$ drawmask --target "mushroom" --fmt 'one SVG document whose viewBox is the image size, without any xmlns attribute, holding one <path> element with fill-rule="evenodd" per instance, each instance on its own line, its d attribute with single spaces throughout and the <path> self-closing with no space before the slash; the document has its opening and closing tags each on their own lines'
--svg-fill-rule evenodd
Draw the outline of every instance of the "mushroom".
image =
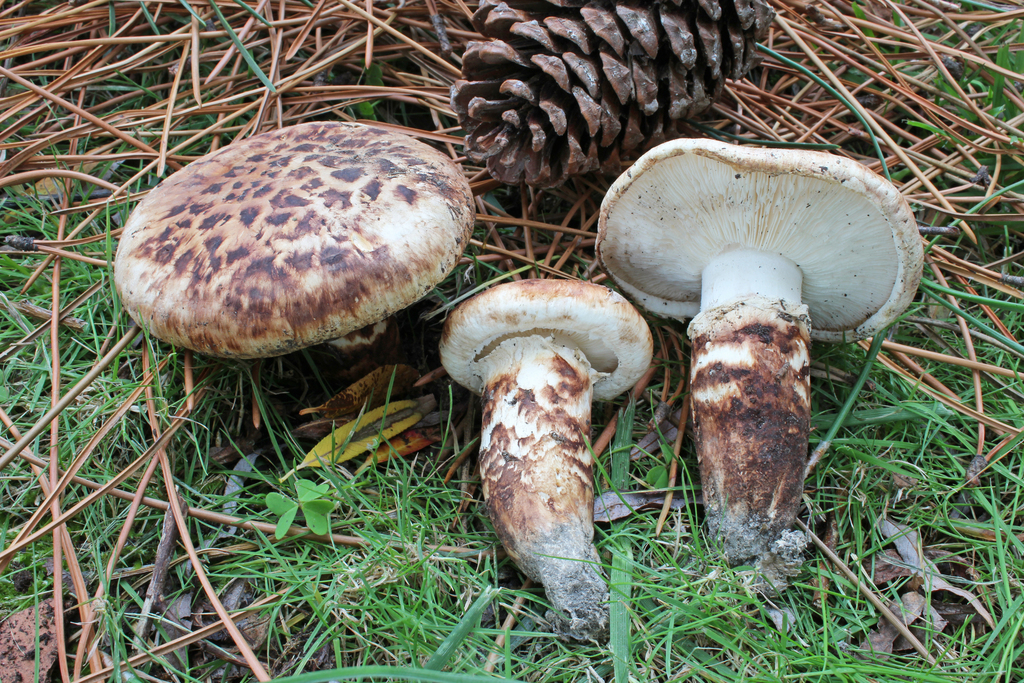
<svg viewBox="0 0 1024 683">
<path fill-rule="evenodd" d="M 484 496 L 496 533 L 510 556 L 528 577 L 543 584 L 554 611 L 546 615 L 561 638 L 598 642 L 608 637 L 608 590 L 593 543 L 593 502 L 592 459 L 588 444 L 592 398 L 607 401 L 633 385 L 648 367 L 652 356 L 652 337 L 644 319 L 622 296 L 602 286 L 576 281 L 526 280 L 492 287 L 456 308 L 445 324 L 440 345 L 441 363 L 453 379 L 482 397 L 482 427 L 479 462 Z"/>
<path fill-rule="evenodd" d="M 454 268 L 469 237 L 475 217 L 470 188 L 459 167 L 446 156 L 408 136 L 358 124 L 317 121 L 250 137 L 199 159 L 164 181 L 139 203 L 124 227 L 114 264 L 115 286 L 130 316 L 158 338 L 204 354 L 233 358 L 272 357 L 338 337 L 378 322 L 424 296 Z"/>
<path fill-rule="evenodd" d="M 741 147 L 708 140 L 675 140 L 648 151 L 612 185 L 601 206 L 597 247 L 601 262 L 622 290 L 652 312 L 681 320 L 693 318 L 687 332 L 692 341 L 691 394 L 695 438 L 709 532 L 721 540 L 726 558 L 733 564 L 757 564 L 768 581 L 784 585 L 786 575 L 799 566 L 804 538 L 791 530 L 800 503 L 807 456 L 810 411 L 809 340 L 855 340 L 876 334 L 903 312 L 912 299 L 921 276 L 923 255 L 914 215 L 896 187 L 854 161 L 818 152 Z"/>
</svg>

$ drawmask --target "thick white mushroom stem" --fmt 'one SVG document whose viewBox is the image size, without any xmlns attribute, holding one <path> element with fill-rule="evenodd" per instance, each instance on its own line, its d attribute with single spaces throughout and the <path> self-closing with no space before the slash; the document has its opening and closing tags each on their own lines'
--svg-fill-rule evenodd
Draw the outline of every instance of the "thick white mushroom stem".
<svg viewBox="0 0 1024 683">
<path fill-rule="evenodd" d="M 594 548 L 592 461 L 586 442 L 590 428 L 592 385 L 596 375 L 585 356 L 573 343 L 550 336 L 533 335 L 504 340 L 481 361 L 484 379 L 480 465 L 485 499 L 495 530 L 508 553 L 527 576 L 543 584 L 554 611 L 546 615 L 561 638 L 599 642 L 608 638 L 608 588 L 599 568 L 599 559 Z"/>
<path fill-rule="evenodd" d="M 799 564 L 800 545 L 790 533 L 800 504 L 807 452 L 810 411 L 809 354 L 809 319 L 806 307 L 799 302 L 800 274 L 790 262 L 772 264 L 784 272 L 780 276 L 756 273 L 757 282 L 737 297 L 738 284 L 723 285 L 725 279 L 741 277 L 731 266 L 737 265 L 749 279 L 751 267 L 746 258 L 732 257 L 726 267 L 714 262 L 705 271 L 705 287 L 725 293 L 725 301 L 705 293 L 701 306 L 708 305 L 691 323 L 688 333 L 693 343 L 691 377 L 693 419 L 707 521 L 712 536 L 721 539 L 726 557 L 731 564 L 758 564 L 773 583 L 785 582 L 785 564 Z"/>
</svg>

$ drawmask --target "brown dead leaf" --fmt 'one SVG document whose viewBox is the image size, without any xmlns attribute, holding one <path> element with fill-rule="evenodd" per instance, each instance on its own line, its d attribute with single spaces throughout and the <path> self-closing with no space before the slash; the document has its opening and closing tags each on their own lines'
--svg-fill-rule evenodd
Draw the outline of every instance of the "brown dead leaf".
<svg viewBox="0 0 1024 683">
<path fill-rule="evenodd" d="M 330 418 L 323 418 L 310 421 L 297 426 L 292 431 L 293 436 L 297 439 L 303 441 L 319 441 L 329 434 L 335 428 L 337 420 Z"/>
<path fill-rule="evenodd" d="M 934 633 L 939 633 L 943 631 L 949 622 L 945 620 L 932 604 L 929 607 L 929 615 L 931 622 L 932 629 Z"/>
<path fill-rule="evenodd" d="M 828 594 L 830 586 L 829 572 L 825 571 L 825 564 L 821 561 L 819 565 L 822 569 L 818 576 L 811 579 L 811 584 L 816 588 L 811 599 L 820 607 Z M 838 534 L 838 529 L 836 519 L 834 513 L 827 513 L 826 518 L 826 527 L 823 541 L 828 548 L 834 552 L 837 546 Z"/>
<path fill-rule="evenodd" d="M 594 505 L 594 522 L 609 522 L 624 518 L 635 512 L 663 508 L 666 496 L 667 490 L 654 490 L 650 491 L 622 492 L 610 491 L 606 492 L 596 499 Z M 675 492 L 670 508 L 677 509 L 695 502 L 700 502 L 694 497 Z"/>
<path fill-rule="evenodd" d="M 12 305 L 19 311 L 29 317 L 35 318 L 36 320 L 49 321 L 51 317 L 51 311 L 48 309 L 28 301 L 17 301 Z M 70 328 L 78 332 L 84 332 L 87 327 L 87 323 L 81 319 L 67 315 L 60 319 L 60 324 Z"/>
<path fill-rule="evenodd" d="M 912 575 L 911 570 L 904 566 L 900 557 L 893 551 L 885 549 L 874 556 L 874 566 L 872 574 L 875 585 L 881 585 L 895 579 L 908 577 Z"/>
<path fill-rule="evenodd" d="M 892 654 L 894 643 L 899 634 L 895 627 L 884 619 L 880 621 L 878 628 L 870 632 L 867 639 L 861 644 L 861 649 L 872 651 L 877 655 L 879 659 L 887 659 L 888 655 Z"/>
<path fill-rule="evenodd" d="M 933 600 L 932 606 L 939 618 L 945 623 L 951 624 L 955 628 L 961 627 L 970 618 L 976 614 L 972 606 L 959 603 L 946 602 Z"/>
<path fill-rule="evenodd" d="M 338 425 L 338 419 L 332 418 L 323 418 L 310 421 L 297 426 L 292 431 L 293 436 L 300 441 L 314 441 L 318 442 L 331 433 Z M 424 416 L 413 428 L 419 428 L 437 425 L 440 421 L 438 411 L 434 411 Z M 417 399 L 418 401 L 435 400 L 432 394 Z"/>
<path fill-rule="evenodd" d="M 659 440 L 663 436 L 666 443 L 673 443 L 678 435 L 676 424 L 681 417 L 681 409 L 659 420 L 658 429 L 654 429 L 648 424 L 649 431 L 630 451 L 630 460 L 636 461 L 653 453 L 657 454 L 659 450 Z"/>
<path fill-rule="evenodd" d="M 882 518 L 879 522 L 879 528 L 884 537 L 892 541 L 903 560 L 921 580 L 926 593 L 938 590 L 950 592 L 967 600 L 991 628 L 996 627 L 990 614 L 978 598 L 969 591 L 954 586 L 943 578 L 933 562 L 922 556 L 919 550 L 920 546 L 918 534 L 906 527 Z"/>
<path fill-rule="evenodd" d="M 383 366 L 374 370 L 333 397 L 323 405 L 312 408 L 303 409 L 299 414 L 306 414 L 314 412 L 323 413 L 326 418 L 337 418 L 360 410 L 369 398 L 370 402 L 365 409 L 370 410 L 382 406 L 387 401 L 389 385 L 391 389 L 390 394 L 391 401 L 408 392 L 419 377 L 418 371 L 407 365 L 398 364 Z"/>
<path fill-rule="evenodd" d="M 968 582 L 977 582 L 981 580 L 980 574 L 964 555 L 957 555 L 941 549 L 927 548 L 924 553 L 925 557 L 935 563 L 938 568 L 944 575 L 953 576 Z"/>
<path fill-rule="evenodd" d="M 396 454 L 404 457 L 415 453 L 430 445 L 439 442 L 441 437 L 440 427 L 425 427 L 420 429 L 408 429 L 396 436 L 389 439 L 378 448 L 373 455 L 368 458 L 366 464 L 383 463 Z"/>
<path fill-rule="evenodd" d="M 238 628 L 250 646 L 254 649 L 258 650 L 263 647 L 269 634 L 270 618 L 270 614 L 256 614 L 243 618 L 238 624 Z"/>
<path fill-rule="evenodd" d="M 877 628 L 869 633 L 867 639 L 861 647 L 872 651 L 882 659 L 886 659 L 889 654 L 915 649 L 888 620 L 880 619 Z M 908 626 L 920 618 L 926 604 L 926 599 L 914 591 L 909 591 L 901 596 L 901 606 L 891 601 L 886 605 L 889 610 Z"/>
<path fill-rule="evenodd" d="M 910 629 L 918 639 L 923 641 L 941 632 L 948 623 L 935 609 L 927 604 L 927 600 L 920 594 L 912 591 L 900 596 L 903 604 L 903 620 L 909 626 L 917 620 L 923 623 L 919 626 Z M 905 637 L 900 636 L 893 645 L 893 651 L 909 651 L 915 648 Z"/>
<path fill-rule="evenodd" d="M 13 185 L 7 188 L 7 191 L 19 196 L 36 196 L 50 198 L 59 198 L 63 196 L 65 191 L 65 181 L 58 177 L 46 177 L 30 185 L 26 184 Z M 97 169 L 102 162 L 86 162 L 72 169 L 88 174 Z M 100 177 L 107 179 L 112 173 L 114 169 L 110 169 Z"/>
<path fill-rule="evenodd" d="M 169 642 L 189 633 L 189 623 L 192 617 L 192 593 L 188 592 L 181 595 L 165 606 L 162 612 L 162 618 L 155 623 L 156 629 L 162 634 L 164 642 Z M 185 651 L 179 650 L 170 651 L 167 655 L 180 670 L 186 670 L 188 666 L 188 659 Z"/>
<path fill-rule="evenodd" d="M 55 616 L 52 597 L 38 604 L 38 619 L 36 606 L 27 608 L 11 616 L 0 625 L 0 679 L 5 683 L 27 682 L 36 680 L 36 664 L 38 660 L 39 680 L 47 680 L 49 672 L 57 657 L 57 637 Z"/>
<path fill-rule="evenodd" d="M 893 483 L 898 488 L 904 488 L 911 489 L 916 488 L 919 483 L 917 479 L 911 477 L 907 477 L 897 473 L 893 473 Z"/>
<path fill-rule="evenodd" d="M 436 409 L 436 401 L 431 394 L 415 400 L 396 401 L 368 412 L 360 413 L 358 418 L 335 428 L 332 433 L 322 439 L 305 457 L 296 469 L 307 467 L 319 467 L 327 463 L 341 464 L 369 450 L 375 455 L 381 445 L 417 424 L 427 414 Z M 296 470 L 292 470 L 283 477 L 287 478 Z"/>
<path fill-rule="evenodd" d="M 901 595 L 902 609 L 902 619 L 908 626 L 921 617 L 927 605 L 926 599 L 918 593 L 911 591 Z"/>
</svg>

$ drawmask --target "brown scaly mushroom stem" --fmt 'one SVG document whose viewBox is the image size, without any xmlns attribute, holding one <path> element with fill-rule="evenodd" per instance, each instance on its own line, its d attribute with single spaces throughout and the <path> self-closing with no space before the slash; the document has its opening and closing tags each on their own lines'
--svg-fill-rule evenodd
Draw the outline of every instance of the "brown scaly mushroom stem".
<svg viewBox="0 0 1024 683">
<path fill-rule="evenodd" d="M 650 364 L 653 342 L 645 321 L 625 299 L 605 287 L 579 282 L 547 280 L 528 280 L 496 286 L 459 306 L 447 319 L 440 346 L 442 363 L 454 380 L 483 397 L 480 463 L 484 495 L 495 531 L 514 561 L 529 577 L 542 583 L 554 609 L 546 615 L 558 635 L 566 640 L 604 641 L 608 630 L 608 591 L 593 544 L 593 500 L 592 465 L 588 445 L 591 399 L 609 400 L 634 384 Z"/>
<path fill-rule="evenodd" d="M 682 320 L 692 319 L 688 332 L 692 342 L 692 412 L 709 530 L 731 564 L 755 564 L 772 587 L 782 588 L 799 567 L 804 536 L 790 529 L 799 508 L 807 454 L 809 417 L 809 340 L 840 341 L 869 337 L 890 324 L 911 302 L 921 275 L 923 256 L 913 211 L 894 186 L 854 161 L 818 152 L 741 147 L 708 140 L 687 139 L 670 142 L 650 150 L 612 185 L 602 204 L 597 248 L 601 261 L 620 288 L 655 313 Z"/>
<path fill-rule="evenodd" d="M 592 366 L 574 345 L 565 346 L 549 338 L 532 336 L 504 341 L 480 363 L 486 379 L 482 396 L 482 428 L 479 461 L 484 495 L 494 528 L 505 549 L 526 575 L 545 586 L 548 598 L 560 613 L 548 616 L 557 632 L 579 640 L 603 641 L 608 629 L 608 589 L 599 569 L 600 561 L 593 546 L 593 504 L 592 461 L 585 437 L 589 435 L 592 391 Z"/>
<path fill-rule="evenodd" d="M 785 545 L 775 547 L 771 540 L 785 538 L 783 533 L 792 528 L 799 505 L 807 454 L 810 413 L 809 322 L 806 306 L 756 297 L 703 311 L 692 321 L 688 332 L 692 341 L 691 384 L 694 431 L 708 528 L 712 536 L 721 538 L 726 557 L 738 562 L 763 556 L 767 551 L 785 554 Z"/>
</svg>

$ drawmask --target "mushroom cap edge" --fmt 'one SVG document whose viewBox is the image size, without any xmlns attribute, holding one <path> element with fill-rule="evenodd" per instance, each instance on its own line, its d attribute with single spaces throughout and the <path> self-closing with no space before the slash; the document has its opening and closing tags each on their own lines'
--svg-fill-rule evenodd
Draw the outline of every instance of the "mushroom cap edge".
<svg viewBox="0 0 1024 683">
<path fill-rule="evenodd" d="M 595 400 L 609 400 L 632 386 L 649 367 L 653 353 L 653 339 L 648 325 L 637 309 L 618 293 L 604 286 L 580 281 L 531 279 L 497 285 L 479 294 L 457 307 L 449 316 L 445 324 L 440 344 L 442 364 L 454 380 L 477 394 L 482 393 L 484 380 L 476 369 L 477 361 L 487 348 L 511 337 L 556 332 L 575 341 L 596 370 L 605 374 L 596 381 L 593 388 Z M 614 354 L 614 366 L 610 367 L 610 354 Z"/>
</svg>

